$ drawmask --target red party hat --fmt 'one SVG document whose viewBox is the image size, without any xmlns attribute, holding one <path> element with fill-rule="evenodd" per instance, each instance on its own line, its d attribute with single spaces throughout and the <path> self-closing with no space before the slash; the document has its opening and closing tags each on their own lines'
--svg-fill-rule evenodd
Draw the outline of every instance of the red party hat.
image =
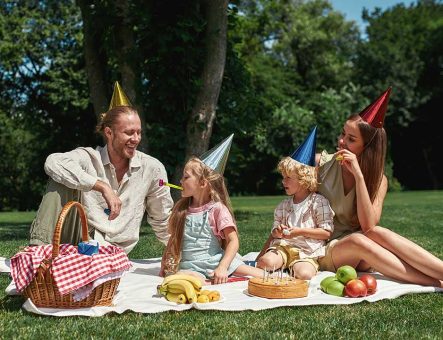
<svg viewBox="0 0 443 340">
<path fill-rule="evenodd" d="M 376 100 L 359 113 L 362 119 L 368 123 L 372 126 L 376 128 L 382 128 L 384 121 L 390 94 L 392 89 L 390 86 L 386 91 L 379 96 Z"/>
</svg>

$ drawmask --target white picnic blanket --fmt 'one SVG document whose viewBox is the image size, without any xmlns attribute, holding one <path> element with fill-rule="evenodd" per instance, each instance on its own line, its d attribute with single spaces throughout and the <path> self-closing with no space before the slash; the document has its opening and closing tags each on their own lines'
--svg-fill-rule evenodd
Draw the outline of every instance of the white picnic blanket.
<svg viewBox="0 0 443 340">
<path fill-rule="evenodd" d="M 133 268 L 122 277 L 117 293 L 114 299 L 114 307 L 98 307 L 69 310 L 61 309 L 37 308 L 29 299 L 22 305 L 26 311 L 42 315 L 57 316 L 67 316 L 78 315 L 95 317 L 104 315 L 111 312 L 122 313 L 129 310 L 140 313 L 155 313 L 173 310 L 181 311 L 193 308 L 203 310 L 221 310 L 225 311 L 260 310 L 284 306 L 326 305 L 339 304 L 352 304 L 364 301 L 373 302 L 385 299 L 392 299 L 406 294 L 443 292 L 443 289 L 410 284 L 406 284 L 391 280 L 379 274 L 373 274 L 378 280 L 378 291 L 373 295 L 361 298 L 351 298 L 337 297 L 325 294 L 319 288 L 319 284 L 324 277 L 334 275 L 330 272 L 321 272 L 310 281 L 308 297 L 295 299 L 268 299 L 250 296 L 247 291 L 247 281 L 243 281 L 211 286 L 205 289 L 218 290 L 222 297 L 220 301 L 206 304 L 196 303 L 189 305 L 178 305 L 168 301 L 164 298 L 157 295 L 156 286 L 162 282 L 162 278 L 157 276 L 160 268 L 160 258 L 142 260 L 132 260 Z M 258 253 L 250 253 L 244 256 L 244 260 L 253 260 Z M 6 290 L 9 295 L 15 294 L 13 283 Z M 2 268 L 7 268 L 4 263 Z"/>
</svg>

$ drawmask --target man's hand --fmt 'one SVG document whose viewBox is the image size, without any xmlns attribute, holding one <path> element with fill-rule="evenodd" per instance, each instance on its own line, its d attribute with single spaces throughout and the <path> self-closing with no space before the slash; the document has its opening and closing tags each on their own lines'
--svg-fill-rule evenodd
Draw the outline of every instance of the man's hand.
<svg viewBox="0 0 443 340">
<path fill-rule="evenodd" d="M 98 180 L 94 186 L 93 189 L 101 193 L 107 204 L 110 211 L 109 215 L 108 220 L 112 220 L 119 216 L 122 204 L 120 198 L 117 196 L 109 185 L 99 180 Z"/>
</svg>

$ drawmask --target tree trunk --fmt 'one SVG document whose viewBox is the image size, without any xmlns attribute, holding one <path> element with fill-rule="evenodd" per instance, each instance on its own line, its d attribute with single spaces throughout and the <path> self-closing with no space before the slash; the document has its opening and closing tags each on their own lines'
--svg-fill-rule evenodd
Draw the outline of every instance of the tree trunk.
<svg viewBox="0 0 443 340">
<path fill-rule="evenodd" d="M 199 155 L 208 149 L 213 127 L 213 123 L 216 115 L 216 109 L 222 82 L 226 57 L 227 31 L 227 12 L 228 0 L 203 0 L 202 2 L 207 23 L 205 35 L 205 58 L 201 77 L 202 81 L 202 85 L 197 95 L 196 100 L 189 119 L 187 123 L 187 129 L 185 159 L 187 159 L 193 155 Z M 182 166 L 178 166 L 175 172 L 174 179 L 177 183 L 182 174 Z"/>
<path fill-rule="evenodd" d="M 89 88 L 90 98 L 93 105 L 95 114 L 98 119 L 101 113 L 106 112 L 108 108 L 110 97 L 107 88 L 105 73 L 105 69 L 107 62 L 107 57 L 104 50 L 103 37 L 103 27 L 94 14 L 93 7 L 94 9 L 93 1 L 85 0 L 77 0 L 76 3 L 80 8 L 83 22 L 84 46 L 84 51 Z"/>
<path fill-rule="evenodd" d="M 138 83 L 141 79 L 136 75 L 140 75 L 137 65 L 138 65 L 136 58 L 136 45 L 130 17 L 130 3 L 126 0 L 120 0 L 115 3 L 116 9 L 115 39 L 116 43 L 115 51 L 117 56 L 122 82 L 122 87 L 133 105 L 138 111 L 142 124 L 142 139 L 138 148 L 140 151 L 147 152 L 147 140 L 145 132 L 145 118 L 142 105 L 139 105 L 137 89 L 141 87 Z"/>
<path fill-rule="evenodd" d="M 431 158 L 430 156 L 431 152 L 430 152 L 429 148 L 423 148 L 422 151 L 425 166 L 429 176 L 431 184 L 431 188 L 434 190 L 438 190 L 439 188 L 439 183 L 438 178 L 434 172 L 433 170 Z"/>
</svg>

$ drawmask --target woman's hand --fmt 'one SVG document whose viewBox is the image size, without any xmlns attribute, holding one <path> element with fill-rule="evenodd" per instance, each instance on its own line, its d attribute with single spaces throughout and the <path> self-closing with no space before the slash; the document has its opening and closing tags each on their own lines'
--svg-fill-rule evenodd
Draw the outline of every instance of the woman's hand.
<svg viewBox="0 0 443 340">
<path fill-rule="evenodd" d="M 346 149 L 341 149 L 334 154 L 334 156 L 340 163 L 340 165 L 344 166 L 346 170 L 348 170 L 355 177 L 359 176 L 363 176 L 361 170 L 360 166 L 358 162 L 358 159 L 356 155 L 350 151 Z"/>
<path fill-rule="evenodd" d="M 212 275 L 213 284 L 219 284 L 226 283 L 228 278 L 227 268 L 224 267 L 219 265 L 213 272 Z"/>
</svg>

